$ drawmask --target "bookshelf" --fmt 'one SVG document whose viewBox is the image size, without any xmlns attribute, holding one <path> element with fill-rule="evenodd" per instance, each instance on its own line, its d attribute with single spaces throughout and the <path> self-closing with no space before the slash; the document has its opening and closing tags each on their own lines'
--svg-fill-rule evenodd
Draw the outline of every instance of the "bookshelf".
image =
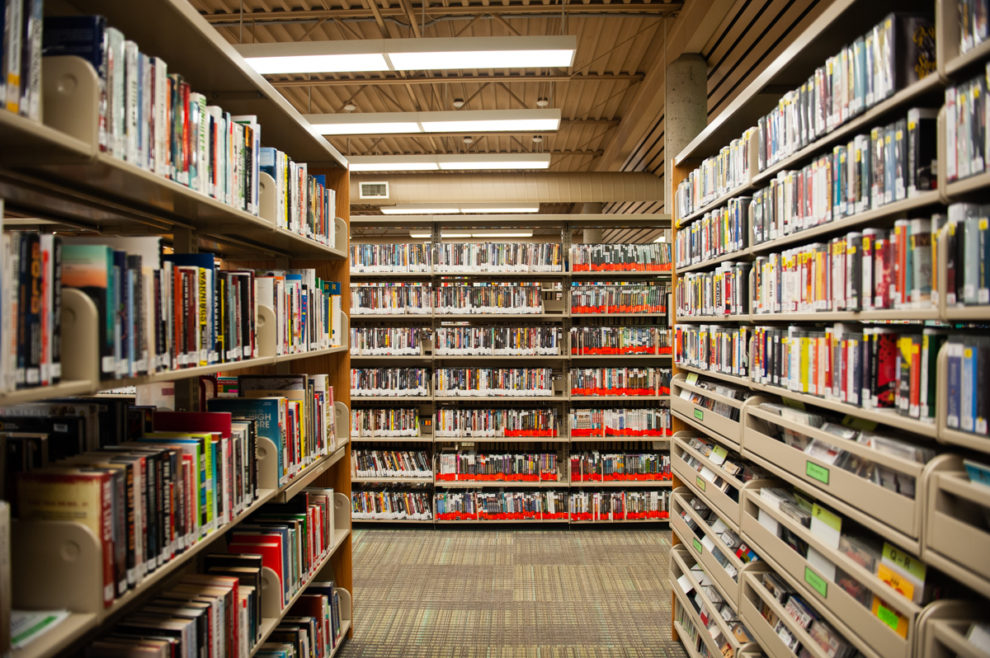
<svg viewBox="0 0 990 658">
<path fill-rule="evenodd" d="M 65 16 L 101 14 L 144 52 L 160 57 L 192 87 L 233 115 L 254 115 L 262 129 L 261 145 L 276 147 L 324 178 L 327 189 L 337 192 L 334 207 L 327 206 L 325 230 L 332 240 L 281 226 L 276 211 L 274 179 L 253 170 L 259 186 L 259 213 L 248 211 L 103 150 L 99 138 L 100 81 L 95 69 L 84 59 L 72 56 L 44 57 L 41 94 L 45 123 L 0 109 L 0 196 L 6 228 L 91 236 L 160 236 L 173 252 L 214 254 L 226 266 L 263 269 L 313 268 L 321 279 L 340 282 L 344 323 L 342 346 L 300 348 L 299 352 L 277 350 L 274 332 L 262 328 L 265 320 L 276 321 L 272 309 L 259 305 L 249 310 L 257 321 L 257 348 L 251 357 L 207 365 L 160 369 L 138 376 L 107 376 L 99 371 L 98 317 L 94 305 L 66 287 L 62 305 L 62 379 L 58 384 L 0 392 L 0 405 L 4 408 L 173 381 L 177 410 L 199 410 L 199 379 L 217 375 L 326 373 L 337 394 L 333 410 L 338 430 L 333 446 L 284 479 L 274 443 L 258 437 L 257 490 L 251 503 L 191 541 L 182 539 L 173 556 L 105 602 L 103 541 L 84 525 L 65 521 L 20 521 L 15 518 L 10 527 L 14 609 L 67 609 L 69 617 L 12 655 L 27 658 L 75 653 L 112 632 L 116 625 L 194 573 L 201 573 L 205 555 L 226 550 L 228 534 L 249 524 L 266 505 L 297 502 L 308 487 L 333 488 L 334 498 L 326 502 L 327 542 L 284 606 L 277 574 L 266 566 L 257 596 L 262 610 L 259 637 L 249 639 L 253 656 L 312 582 L 333 580 L 338 588 L 341 637 L 334 654 L 353 630 L 349 415 L 349 349 L 347 343 L 349 177 L 346 160 L 323 139 L 313 135 L 300 114 L 238 55 L 186 0 L 162 0 L 137 10 L 104 0 L 54 0 L 45 3 L 46 13 Z"/>
<path fill-rule="evenodd" d="M 670 368 L 670 355 L 666 349 L 640 354 L 572 353 L 571 330 L 632 325 L 668 327 L 669 310 L 663 290 L 663 308 L 651 313 L 585 313 L 573 308 L 571 288 L 585 282 L 627 282 L 631 284 L 663 284 L 671 280 L 667 272 L 618 271 L 598 272 L 573 271 L 563 256 L 554 271 L 507 271 L 511 266 L 495 265 L 481 270 L 424 259 L 423 248 L 455 249 L 460 242 L 560 245 L 560 255 L 593 234 L 600 242 L 602 230 L 636 228 L 645 245 L 670 228 L 667 217 L 653 215 L 613 217 L 595 215 L 524 216 L 413 216 L 398 224 L 393 217 L 352 217 L 352 240 L 367 260 L 372 252 L 386 254 L 396 266 L 387 267 L 364 260 L 351 266 L 353 284 L 390 286 L 408 284 L 420 290 L 434 290 L 446 284 L 539 285 L 542 304 L 536 313 L 466 313 L 457 308 L 416 307 L 405 312 L 366 312 L 353 303 L 351 321 L 355 331 L 396 331 L 391 355 L 374 348 L 363 353 L 360 338 L 352 340 L 351 364 L 356 368 L 426 368 L 430 373 L 445 368 L 548 368 L 553 372 L 546 393 L 496 396 L 449 394 L 430 382 L 427 395 L 353 396 L 355 415 L 388 401 L 416 410 L 419 420 L 418 436 L 386 436 L 370 431 L 352 432 L 355 446 L 369 450 L 428 451 L 436 474 L 440 455 L 447 452 L 484 455 L 556 453 L 557 478 L 545 481 L 476 478 L 462 475 L 416 479 L 383 478 L 372 481 L 352 476 L 354 483 L 390 486 L 398 498 L 406 494 L 443 499 L 432 519 L 354 518 L 358 520 L 414 523 L 609 523 L 654 522 L 667 518 L 643 518 L 630 507 L 626 518 L 544 509 L 547 499 L 535 504 L 537 512 L 489 511 L 490 496 L 516 496 L 539 492 L 561 497 L 566 507 L 569 496 L 625 494 L 666 494 L 669 490 L 669 472 L 664 478 L 575 480 L 569 476 L 570 459 L 586 452 L 667 454 L 669 439 L 665 430 L 657 436 L 586 436 L 569 428 L 568 416 L 582 409 L 666 408 L 667 389 L 649 395 L 578 394 L 573 382 L 578 369 L 615 368 Z M 502 436 L 500 431 L 478 434 L 441 428 L 441 410 L 457 408 L 469 411 L 490 408 L 526 411 L 551 411 L 556 421 L 554 434 Z M 553 348 L 532 349 L 529 354 L 483 353 L 450 353 L 444 350 L 441 337 L 445 332 L 482 330 L 549 331 L 556 337 Z M 535 227 L 532 239 L 452 237 L 471 228 L 483 233 Z M 410 343 L 410 337 L 414 328 L 422 333 L 418 343 Z M 410 232 L 430 237 L 410 240 Z"/>
<path fill-rule="evenodd" d="M 976 479 L 990 449 L 987 436 L 950 425 L 956 384 L 950 369 L 950 345 L 986 331 L 987 305 L 956 303 L 951 281 L 953 241 L 943 217 L 959 202 L 985 203 L 989 178 L 981 172 L 951 181 L 946 162 L 958 156 L 948 140 L 945 91 L 985 73 L 990 54 L 986 40 L 960 53 L 960 9 L 954 0 L 912 3 L 870 3 L 841 0 L 830 3 L 819 17 L 676 156 L 671 174 L 677 194 L 673 225 L 676 245 L 687 244 L 704 221 L 721 221 L 720 209 L 748 204 L 738 224 L 726 224 L 742 238 L 740 244 L 722 240 L 675 260 L 674 295 L 680 294 L 691 277 L 712 275 L 721 267 L 741 264 L 743 300 L 732 300 L 732 312 L 685 313 L 677 303 L 672 389 L 672 572 L 698 565 L 690 582 L 673 585 L 673 634 L 693 656 L 703 643 L 711 654 L 730 647 L 739 654 L 795 655 L 800 647 L 813 656 L 830 655 L 823 636 L 870 656 L 983 655 L 986 650 L 970 635 L 990 592 L 982 559 L 990 532 L 984 515 L 990 504 L 987 486 Z M 842 294 L 815 308 L 794 307 L 763 314 L 760 281 L 767 259 L 867 230 L 888 228 L 893 239 L 896 220 L 938 216 L 931 224 L 931 296 L 912 303 L 846 308 Z M 926 76 L 893 89 L 887 97 L 848 114 L 775 160 L 761 152 L 760 122 L 789 90 L 800 88 L 831 57 L 895 10 L 927 12 L 937 48 L 937 67 Z M 857 135 L 895 122 L 916 107 L 940 110 L 936 131 L 926 135 L 939 162 L 936 185 L 846 211 L 828 189 L 829 217 L 765 237 L 749 200 L 828 155 L 832 169 Z M 901 411 L 894 407 L 861 406 L 839 378 L 819 389 L 803 364 L 795 366 L 796 379 L 776 381 L 763 341 L 763 329 L 785 332 L 792 350 L 841 324 L 844 330 L 949 337 L 923 352 L 932 379 L 904 390 L 926 390 L 925 412 L 919 414 L 908 399 Z M 896 554 L 908 565 L 926 565 L 922 580 L 941 589 L 940 600 L 894 594 L 880 567 Z M 732 148 L 731 184 L 704 192 L 697 203 L 690 173 L 716 164 L 710 158 Z M 738 619 L 751 642 L 742 644 L 734 628 L 714 628 L 696 612 L 699 603 L 711 614 L 719 604 L 693 592 L 716 592 L 732 611 L 715 619 Z M 730 546 L 721 545 L 721 526 L 738 536 L 760 559 L 742 564 Z M 858 430 L 897 437 L 913 451 L 895 454 Z M 748 464 L 759 474 L 745 482 L 720 466 L 727 453 L 727 462 Z M 788 592 L 827 626 L 798 622 Z M 878 464 L 903 488 L 847 464 Z M 842 531 L 829 534 L 815 518 L 821 509 L 837 518 Z M 875 562 L 848 549 L 858 541 L 873 547 Z M 740 400 L 718 395 L 717 383 L 746 392 Z M 854 364 L 842 355 L 819 370 Z M 838 430 L 835 424 L 842 420 L 857 431 Z M 713 481 L 730 485 L 731 497 Z M 841 203 L 855 194 L 845 187 Z"/>
</svg>

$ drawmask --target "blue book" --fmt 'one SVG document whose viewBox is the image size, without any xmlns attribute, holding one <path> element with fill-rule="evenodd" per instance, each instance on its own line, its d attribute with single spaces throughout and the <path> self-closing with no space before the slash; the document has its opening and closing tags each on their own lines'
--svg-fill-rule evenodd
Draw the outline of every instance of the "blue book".
<svg viewBox="0 0 990 658">
<path fill-rule="evenodd" d="M 947 383 L 948 388 L 947 395 L 947 412 L 946 421 L 947 427 L 954 429 L 960 429 L 961 399 L 961 378 L 963 346 L 961 342 L 952 341 L 948 344 Z"/>
<path fill-rule="evenodd" d="M 973 461 L 965 458 L 963 461 L 967 474 L 972 482 L 990 487 L 990 466 Z"/>
<path fill-rule="evenodd" d="M 276 447 L 278 482 L 281 486 L 287 480 L 287 474 L 286 465 L 288 461 L 286 451 L 287 443 L 283 440 L 282 421 L 282 410 L 285 398 L 273 397 L 263 398 L 218 398 L 207 400 L 207 411 L 213 411 L 230 412 L 234 419 L 244 419 L 255 420 L 257 435 L 271 440 Z"/>
</svg>

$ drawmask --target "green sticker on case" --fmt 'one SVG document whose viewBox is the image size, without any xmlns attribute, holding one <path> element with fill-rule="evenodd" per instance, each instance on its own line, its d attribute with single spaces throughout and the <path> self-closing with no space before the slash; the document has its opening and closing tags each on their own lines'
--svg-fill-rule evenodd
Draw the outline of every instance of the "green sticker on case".
<svg viewBox="0 0 990 658">
<path fill-rule="evenodd" d="M 693 539 L 693 545 L 695 549 L 698 553 L 700 555 L 703 551 L 703 547 L 701 543 L 698 539 Z"/>
<path fill-rule="evenodd" d="M 699 420 L 703 420 L 704 413 L 703 410 L 697 409 L 695 409 L 693 413 L 694 413 L 695 418 Z"/>
<path fill-rule="evenodd" d="M 706 483 L 701 476 L 697 476 L 696 480 L 698 487 L 703 491 L 707 490 L 706 489 Z"/>
<path fill-rule="evenodd" d="M 877 617 L 892 629 L 896 631 L 898 627 L 898 623 L 899 619 L 897 613 L 887 608 L 881 604 L 878 604 Z"/>
<path fill-rule="evenodd" d="M 830 473 L 828 468 L 823 467 L 810 461 L 806 461 L 806 475 L 825 484 L 829 484 Z"/>
<path fill-rule="evenodd" d="M 816 592 L 824 598 L 827 598 L 827 582 L 809 567 L 805 567 L 804 579 Z"/>
</svg>

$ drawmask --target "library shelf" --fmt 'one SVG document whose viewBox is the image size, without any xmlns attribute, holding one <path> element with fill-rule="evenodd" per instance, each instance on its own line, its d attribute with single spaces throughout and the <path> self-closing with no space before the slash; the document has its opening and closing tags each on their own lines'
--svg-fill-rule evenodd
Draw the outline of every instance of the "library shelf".
<svg viewBox="0 0 990 658">
<path fill-rule="evenodd" d="M 447 277 L 454 278 L 507 278 L 530 279 L 559 279 L 570 275 L 570 273 L 563 270 L 556 271 L 512 272 L 508 272 L 493 270 L 489 271 L 459 270 L 444 271 L 440 270 L 433 270 L 433 276 L 439 278 Z"/>
<path fill-rule="evenodd" d="M 345 456 L 347 448 L 346 444 L 338 448 L 334 452 L 307 466 L 295 475 L 283 488 L 279 490 L 274 498 L 274 502 L 281 503 L 287 502 L 312 484 L 321 475 Z"/>
<path fill-rule="evenodd" d="M 368 313 L 352 312 L 350 318 L 352 322 L 358 320 L 381 321 L 386 320 L 390 321 L 395 320 L 411 320 L 430 321 L 434 318 L 432 313 L 420 313 L 372 314 Z"/>
<path fill-rule="evenodd" d="M 275 364 L 310 358 L 342 353 L 349 351 L 347 344 L 342 346 L 324 348 L 303 352 L 284 355 L 278 355 L 274 357 Z"/>
<path fill-rule="evenodd" d="M 68 619 L 22 650 L 13 652 L 14 657 L 56 654 L 66 650 L 87 635 L 111 620 L 116 618 L 134 602 L 144 599 L 145 595 L 170 576 L 192 562 L 195 557 L 275 497 L 279 490 L 258 490 L 256 500 L 236 517 L 226 524 L 211 531 L 162 566 L 147 575 L 142 581 L 115 600 L 111 606 L 103 607 L 102 602 L 91 602 L 89 612 L 72 612 Z M 88 529 L 71 523 L 43 522 L 18 523 L 13 526 L 16 535 L 24 535 L 20 542 L 15 542 L 12 547 L 13 558 L 22 557 L 26 559 L 18 560 L 19 570 L 52 569 L 50 564 L 43 565 L 35 564 L 39 556 L 35 553 L 33 562 L 27 555 L 18 556 L 19 545 L 41 542 L 51 545 L 58 543 L 55 537 L 62 537 L 64 542 L 68 529 L 68 541 L 73 545 L 77 537 L 85 538 L 80 544 L 92 543 L 94 556 L 97 551 L 95 547 L 96 539 Z M 94 591 L 82 593 L 83 598 L 102 597 L 102 587 L 97 587 Z M 102 579 L 99 568 L 94 573 L 97 580 Z M 85 570 L 82 564 L 74 565 L 73 569 Z M 88 578 L 80 574 L 82 579 L 91 580 L 95 577 L 91 573 Z M 80 552 L 85 555 L 89 552 L 84 546 Z M 59 586 L 63 587 L 67 584 L 60 581 Z M 37 581 L 50 582 L 50 578 Z"/>
<path fill-rule="evenodd" d="M 351 481 L 352 484 L 425 484 L 434 485 L 434 480 L 432 476 L 427 478 L 421 477 L 364 477 L 352 476 Z"/>
<path fill-rule="evenodd" d="M 499 525 L 524 524 L 528 525 L 561 524 L 565 524 L 569 523 L 569 519 L 461 519 L 459 520 L 449 519 L 434 521 L 438 525 Z"/>
<path fill-rule="evenodd" d="M 394 519 L 372 518 L 352 518 L 352 523 L 373 523 L 390 524 L 433 525 L 434 521 L 432 518 L 428 519 Z"/>
<path fill-rule="evenodd" d="M 3 393 L 0 393 L 0 405 L 15 405 L 39 401 L 55 397 L 82 395 L 95 391 L 93 382 L 86 380 L 73 381 L 69 380 L 52 385 L 20 389 Z"/>
<path fill-rule="evenodd" d="M 676 270 L 677 274 L 685 273 L 708 268 L 723 262 L 746 257 L 752 254 L 749 247 L 741 249 L 736 250 L 696 263 L 676 266 Z"/>
<path fill-rule="evenodd" d="M 416 396 L 369 396 L 355 395 L 353 391 L 351 393 L 351 403 L 364 402 L 374 402 L 378 403 L 385 402 L 399 402 L 404 403 L 429 402 L 434 399 L 430 395 Z"/>
<path fill-rule="evenodd" d="M 435 313 L 434 317 L 440 321 L 449 320 L 454 321 L 477 320 L 491 321 L 492 320 L 523 320 L 546 321 L 555 321 L 563 319 L 565 316 L 561 313 L 448 313 Z"/>
<path fill-rule="evenodd" d="M 670 395 L 577 395 L 571 394 L 568 399 L 577 402 L 585 402 L 601 400 L 602 401 L 657 401 L 666 401 L 670 399 Z"/>
<path fill-rule="evenodd" d="M 350 527 L 339 533 L 335 532 L 334 542 L 328 549 L 320 561 L 306 576 L 299 588 L 281 608 L 277 616 L 263 617 L 260 628 L 260 636 L 252 648 L 250 655 L 255 655 L 271 634 L 281 622 L 285 615 L 305 592 L 311 583 L 315 581 L 325 569 L 336 552 L 350 534 Z M 343 630 L 343 614 L 341 614 L 342 622 L 341 642 L 338 643 L 338 648 L 346 636 Z M 263 589 L 261 595 L 263 599 L 267 590 Z"/>
<path fill-rule="evenodd" d="M 471 443 L 566 443 L 574 441 L 576 439 L 566 436 L 550 437 L 507 437 L 485 436 L 446 436 L 434 435 L 433 443 L 442 444 Z"/>
<path fill-rule="evenodd" d="M 953 44 L 957 50 L 956 54 L 944 63 L 939 62 L 941 71 L 944 75 L 953 77 L 976 64 L 984 62 L 990 57 L 990 41 L 984 41 L 976 45 L 966 53 L 958 54 L 958 44 Z"/>
<path fill-rule="evenodd" d="M 945 320 L 962 321 L 966 320 L 979 321 L 990 321 L 990 305 L 984 305 L 980 306 L 947 306 L 942 312 L 942 318 Z"/>
<path fill-rule="evenodd" d="M 853 118 L 836 127 L 820 138 L 791 155 L 759 172 L 753 179 L 754 186 L 766 182 L 779 172 L 810 158 L 823 148 L 830 146 L 861 129 L 869 129 L 891 111 L 906 107 L 906 103 L 929 96 L 935 96 L 942 92 L 942 82 L 937 74 L 932 73 L 904 88 L 862 112 Z"/>
<path fill-rule="evenodd" d="M 0 156 L 0 163 L 8 165 L 33 161 L 39 162 L 50 160 L 87 162 L 96 155 L 95 146 L 91 143 L 38 121 L 33 120 L 12 112 L 0 112 L 0 142 L 6 146 Z"/>
<path fill-rule="evenodd" d="M 985 557 L 990 549 L 990 534 L 978 519 L 990 512 L 990 492 L 985 485 L 970 481 L 965 471 L 960 470 L 962 465 L 957 458 L 954 469 L 936 473 L 929 479 L 926 494 L 927 521 L 922 559 L 986 597 L 990 597 L 990 579 L 984 569 Z M 970 514 L 955 514 L 962 509 L 969 509 Z"/>
<path fill-rule="evenodd" d="M 898 215 L 941 203 L 941 197 L 938 190 L 922 191 L 914 196 L 859 213 L 804 229 L 750 246 L 747 251 L 753 255 L 774 251 L 781 247 L 807 241 L 811 238 L 855 228 L 882 219 Z"/>
<path fill-rule="evenodd" d="M 939 310 L 933 306 L 928 308 L 915 308 L 883 309 L 859 311 L 788 312 L 784 313 L 753 313 L 749 315 L 750 321 L 757 324 L 762 321 L 773 322 L 882 322 L 890 321 L 919 322 L 939 319 Z"/>
<path fill-rule="evenodd" d="M 665 317 L 669 315 L 667 310 L 652 312 L 626 313 L 577 313 L 573 311 L 566 316 L 573 320 L 585 318 L 592 319 L 608 319 L 647 318 Z"/>
<path fill-rule="evenodd" d="M 945 191 L 946 195 L 951 199 L 956 200 L 967 196 L 984 192 L 990 184 L 990 172 L 984 172 L 979 174 L 960 179 L 947 183 Z"/>
<path fill-rule="evenodd" d="M 671 441 L 669 436 L 603 436 L 572 436 L 567 440 L 572 443 L 588 443 L 611 442 L 642 442 L 665 443 Z"/>
<path fill-rule="evenodd" d="M 733 498 L 715 483 L 714 478 L 719 478 L 740 492 L 745 484 L 713 461 L 690 446 L 686 440 L 691 437 L 691 432 L 685 435 L 675 436 L 671 445 L 671 466 L 672 474 L 677 477 L 679 482 L 695 495 L 705 501 L 708 506 L 716 511 L 729 527 L 738 533 L 739 519 L 739 500 Z M 685 455 L 689 456 L 714 475 L 711 480 L 686 461 Z M 736 463 L 741 456 L 734 451 L 727 454 Z M 707 487 L 711 484 L 712 488 Z"/>
<path fill-rule="evenodd" d="M 626 361 L 647 360 L 668 360 L 672 358 L 672 354 L 630 354 L 608 355 L 577 355 L 573 354 L 563 358 L 573 361 L 586 362 L 605 362 L 618 361 L 622 362 Z"/>
<path fill-rule="evenodd" d="M 384 442 L 393 443 L 430 443 L 435 441 L 431 434 L 426 436 L 410 437 L 368 437 L 360 436 L 352 437 L 350 442 L 353 444 L 364 443 L 380 443 Z"/>
<path fill-rule="evenodd" d="M 350 274 L 351 280 L 395 279 L 399 280 L 412 279 L 431 279 L 434 275 L 433 271 L 427 272 L 360 272 L 351 270 Z"/>
<path fill-rule="evenodd" d="M 712 201 L 706 203 L 698 209 L 683 217 L 677 224 L 677 228 L 683 228 L 709 211 L 716 209 L 725 204 L 733 198 L 753 188 L 753 183 L 751 178 L 747 182 L 737 187 L 730 191 L 719 196 Z"/>
<path fill-rule="evenodd" d="M 675 366 L 680 370 L 701 375 L 715 378 L 741 386 L 748 387 L 752 384 L 751 380 L 743 376 L 733 375 L 712 370 L 704 369 L 675 362 Z"/>
<path fill-rule="evenodd" d="M 435 402 L 445 403 L 456 402 L 487 402 L 491 403 L 516 402 L 537 402 L 562 403 L 568 400 L 567 395 L 559 395 L 537 396 L 533 395 L 519 396 L 512 396 L 489 394 L 490 395 L 467 396 L 449 396 L 437 395 L 432 398 Z"/>
<path fill-rule="evenodd" d="M 519 481 L 503 480 L 497 481 L 459 480 L 455 481 L 441 480 L 435 480 L 435 488 L 456 489 L 493 488 L 567 488 L 568 484 L 567 480 L 555 481 Z"/>
<path fill-rule="evenodd" d="M 588 272 L 570 272 L 566 275 L 573 279 L 586 280 L 593 280 L 597 278 L 643 279 L 670 279 L 672 275 L 670 270 L 664 271 L 610 271 Z"/>
<path fill-rule="evenodd" d="M 672 481 L 668 479 L 656 479 L 654 480 L 626 480 L 620 481 L 616 480 L 604 481 L 570 481 L 568 485 L 572 488 L 596 487 L 605 488 L 672 488 Z"/>
<path fill-rule="evenodd" d="M 707 323 L 738 322 L 749 322 L 751 317 L 749 314 L 734 314 L 730 315 L 692 316 L 679 316 L 674 319 L 674 324 Z"/>
<path fill-rule="evenodd" d="M 356 355 L 352 353 L 350 357 L 352 363 L 359 362 L 377 362 L 386 361 L 390 363 L 414 363 L 427 362 L 433 359 L 433 355 Z"/>
<path fill-rule="evenodd" d="M 577 520 L 573 519 L 569 520 L 569 525 L 591 525 L 614 524 L 669 524 L 669 518 L 626 519 L 624 518 L 618 518 L 616 519 L 607 519 Z"/>
<path fill-rule="evenodd" d="M 569 358 L 563 354 L 553 355 L 534 355 L 518 354 L 496 355 L 444 355 L 435 353 L 432 357 L 434 361 L 453 361 L 464 360 L 488 362 L 493 361 L 509 361 L 521 359 L 544 362 L 555 361 L 559 361 Z"/>
</svg>

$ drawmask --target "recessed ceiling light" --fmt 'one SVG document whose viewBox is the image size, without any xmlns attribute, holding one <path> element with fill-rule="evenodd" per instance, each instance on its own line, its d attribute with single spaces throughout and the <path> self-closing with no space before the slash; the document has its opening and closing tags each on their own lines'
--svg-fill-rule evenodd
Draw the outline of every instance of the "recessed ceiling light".
<svg viewBox="0 0 990 658">
<path fill-rule="evenodd" d="M 445 154 L 437 155 L 429 154 L 407 155 L 349 156 L 350 169 L 355 172 L 368 171 L 421 171 L 452 170 L 502 170 L 525 169 L 545 169 L 549 167 L 551 158 L 549 153 L 505 153 L 489 154 Z"/>
</svg>

